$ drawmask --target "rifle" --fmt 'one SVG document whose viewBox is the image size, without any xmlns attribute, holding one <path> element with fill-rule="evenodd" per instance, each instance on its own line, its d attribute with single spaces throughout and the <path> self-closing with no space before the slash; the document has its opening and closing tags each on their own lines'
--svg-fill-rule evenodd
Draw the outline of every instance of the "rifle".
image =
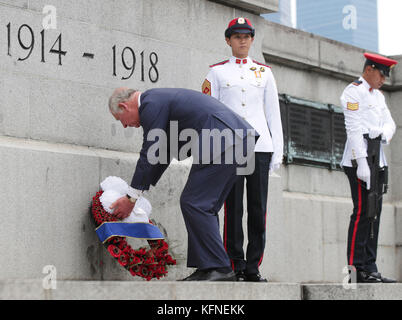
<svg viewBox="0 0 402 320">
<path fill-rule="evenodd" d="M 373 239 L 374 237 L 374 222 L 377 218 L 377 215 L 379 211 L 379 204 L 383 194 L 387 193 L 388 185 L 388 167 L 380 168 L 380 154 L 381 136 L 370 140 L 368 133 L 363 135 L 367 142 L 367 157 L 368 165 L 370 169 L 370 185 L 371 187 L 368 194 L 367 212 L 367 216 L 370 224 L 370 238 Z M 380 172 L 384 170 L 384 176 L 380 184 Z"/>
</svg>

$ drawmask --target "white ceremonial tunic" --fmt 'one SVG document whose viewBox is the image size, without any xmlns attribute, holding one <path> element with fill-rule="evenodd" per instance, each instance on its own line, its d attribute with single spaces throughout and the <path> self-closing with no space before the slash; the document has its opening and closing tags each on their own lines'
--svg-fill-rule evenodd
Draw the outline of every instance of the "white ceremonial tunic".
<svg viewBox="0 0 402 320">
<path fill-rule="evenodd" d="M 260 135 L 255 147 L 255 152 L 273 152 L 271 163 L 271 168 L 282 163 L 283 153 L 283 137 L 279 103 L 278 94 L 275 80 L 270 67 L 264 65 L 254 61 L 249 57 L 241 59 L 232 56 L 229 60 L 210 66 L 210 70 L 203 85 L 203 92 L 209 94 L 217 99 L 234 111 L 250 124 Z"/>
<path fill-rule="evenodd" d="M 389 110 L 386 104 L 384 96 L 380 90 L 372 89 L 364 78 L 360 76 L 359 81 L 353 82 L 346 87 L 340 99 L 343 107 L 347 137 L 341 166 L 352 167 L 351 161 L 363 157 L 367 157 L 367 143 L 362 134 L 369 133 L 369 129 L 375 127 L 379 127 L 383 129 L 382 142 L 380 153 L 380 167 L 387 166 L 386 158 L 383 149 L 383 144 L 389 144 L 396 129 L 396 126 L 392 118 Z"/>
</svg>

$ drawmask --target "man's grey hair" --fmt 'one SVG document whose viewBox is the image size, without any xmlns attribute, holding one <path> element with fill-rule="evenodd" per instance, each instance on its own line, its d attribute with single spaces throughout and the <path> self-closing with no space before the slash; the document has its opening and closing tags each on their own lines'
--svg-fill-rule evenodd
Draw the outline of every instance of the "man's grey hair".
<svg viewBox="0 0 402 320">
<path fill-rule="evenodd" d="M 121 108 L 117 105 L 120 103 L 128 101 L 130 98 L 137 90 L 131 89 L 124 89 L 117 92 L 114 92 L 110 98 L 109 99 L 109 109 L 111 113 L 115 114 L 121 112 Z"/>
</svg>

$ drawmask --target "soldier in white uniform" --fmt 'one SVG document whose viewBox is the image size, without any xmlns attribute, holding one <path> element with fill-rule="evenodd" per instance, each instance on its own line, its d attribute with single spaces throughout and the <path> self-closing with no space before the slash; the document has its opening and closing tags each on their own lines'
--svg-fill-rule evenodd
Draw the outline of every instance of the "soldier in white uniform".
<svg viewBox="0 0 402 320">
<path fill-rule="evenodd" d="M 222 102 L 248 122 L 260 135 L 255 147 L 255 169 L 254 173 L 245 177 L 239 176 L 236 183 L 225 202 L 224 244 L 232 263 L 232 267 L 236 273 L 239 281 L 264 282 L 268 281 L 260 276 L 259 267 L 262 261 L 265 247 L 268 183 L 269 170 L 279 169 L 283 156 L 283 137 L 278 94 L 275 80 L 270 67 L 254 60 L 247 55 L 253 42 L 255 31 L 248 19 L 241 17 L 231 20 L 225 33 L 226 42 L 231 47 L 233 56 L 226 60 L 210 66 L 210 70 L 202 86 L 203 93 L 211 95 Z M 244 257 L 243 246 L 244 239 L 242 226 L 244 182 L 246 177 L 247 183 L 247 209 L 248 243 L 246 257 Z"/>
<path fill-rule="evenodd" d="M 376 262 L 379 225 L 382 203 L 382 199 L 379 200 L 379 212 L 373 226 L 373 237 L 370 237 L 370 224 L 367 215 L 367 199 L 370 188 L 370 170 L 367 160 L 367 140 L 362 136 L 368 134 L 370 139 L 381 137 L 379 183 L 383 183 L 385 178 L 387 163 L 382 146 L 389 144 L 395 132 L 396 127 L 382 93 L 379 89 L 383 84 L 386 76 L 389 76 L 390 69 L 397 64 L 397 61 L 374 54 L 365 53 L 366 60 L 362 77 L 347 86 L 341 97 L 341 101 L 344 112 L 347 139 L 341 164 L 349 180 L 354 208 L 350 219 L 347 251 L 348 265 L 355 267 L 358 282 L 366 282 L 375 283 L 396 281 L 384 277 L 378 272 Z"/>
</svg>

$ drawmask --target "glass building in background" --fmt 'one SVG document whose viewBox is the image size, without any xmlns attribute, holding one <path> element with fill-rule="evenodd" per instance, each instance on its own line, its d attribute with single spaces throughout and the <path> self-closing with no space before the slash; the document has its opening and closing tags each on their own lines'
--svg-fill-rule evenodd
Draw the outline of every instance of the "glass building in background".
<svg viewBox="0 0 402 320">
<path fill-rule="evenodd" d="M 261 16 L 270 21 L 291 27 L 295 27 L 292 24 L 292 13 L 293 15 L 292 9 L 291 0 L 279 0 L 279 11 L 275 13 L 267 14 L 261 14 L 263 15 Z"/>
<path fill-rule="evenodd" d="M 268 20 L 286 25 L 291 27 L 291 16 L 296 14 L 296 28 L 308 32 L 349 44 L 371 51 L 378 52 L 379 48 L 377 2 L 377 0 L 296 0 L 295 12 L 292 12 L 291 0 L 279 0 L 279 12 L 272 14 L 266 14 L 262 16 Z"/>
</svg>

